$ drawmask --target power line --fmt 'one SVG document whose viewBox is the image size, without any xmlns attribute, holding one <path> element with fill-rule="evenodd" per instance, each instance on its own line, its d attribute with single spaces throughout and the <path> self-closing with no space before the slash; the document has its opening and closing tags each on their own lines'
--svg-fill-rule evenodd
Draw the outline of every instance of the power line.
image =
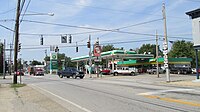
<svg viewBox="0 0 200 112">
<path fill-rule="evenodd" d="M 68 27 L 79 28 L 83 29 L 98 30 L 96 31 L 85 32 L 75 33 L 70 34 L 72 33 L 69 34 L 74 35 L 86 34 L 90 33 L 105 32 L 109 32 L 107 31 L 112 32 L 118 33 L 129 34 L 140 35 L 147 36 L 151 36 L 155 37 L 155 34 L 138 33 L 134 32 L 130 32 L 115 30 L 106 29 L 96 28 L 84 27 L 69 25 L 62 24 L 52 23 L 44 22 L 36 21 L 24 20 L 22 21 L 26 21 L 35 23 L 46 24 L 55 25 Z M 20 33 L 20 35 L 37 35 L 52 36 L 57 36 L 66 35 L 64 34 L 42 34 L 26 33 Z M 187 38 L 176 36 L 167 36 L 170 38 L 176 38 L 181 39 L 179 38 L 185 39 L 189 39 L 191 38 Z M 13 32 L 15 31 L 5 26 L 1 25 L 0 26 L 2 27 Z M 162 35 L 157 35 L 160 37 L 165 37 Z M 123 28 L 125 27 L 120 27 Z"/>
<path fill-rule="evenodd" d="M 23 14 L 21 19 L 20 22 L 21 23 L 27 10 L 30 4 L 31 0 L 29 0 L 29 1 L 25 9 L 24 14 Z"/>
<path fill-rule="evenodd" d="M 124 29 L 135 26 L 146 24 L 158 21 L 163 20 L 163 18 L 159 19 L 152 20 L 144 22 L 143 22 L 136 24 L 122 27 L 120 27 L 112 30 L 117 30 Z M 105 34 L 104 34 L 99 37 L 102 37 L 109 34 L 110 33 L 112 32 L 110 32 Z"/>
<path fill-rule="evenodd" d="M 184 1 L 196 2 L 200 2 L 199 0 L 186 0 Z"/>
<path fill-rule="evenodd" d="M 6 14 L 15 10 L 17 8 L 13 8 L 7 11 L 1 12 L 0 11 L 0 15 L 5 14 Z"/>
<path fill-rule="evenodd" d="M 101 43 L 101 45 L 114 44 L 120 44 L 129 43 L 140 42 L 149 41 L 153 41 L 156 39 L 147 39 L 145 40 L 139 40 L 127 41 L 113 42 Z M 20 48 L 23 49 L 44 49 L 49 48 L 50 44 L 49 47 L 47 44 L 46 46 L 38 47 L 34 47 Z M 77 45 L 59 45 L 59 47 L 62 47 L 60 48 L 65 47 L 76 47 Z M 88 46 L 85 44 L 81 44 L 83 45 L 78 45 L 78 48 L 79 47 Z"/>
<path fill-rule="evenodd" d="M 77 28 L 90 30 L 103 31 L 108 32 L 106 31 L 111 32 L 119 33 L 128 34 L 140 35 L 151 36 L 155 36 L 155 34 L 151 34 L 139 33 L 131 32 L 121 31 L 115 30 L 105 29 L 99 28 L 85 27 L 72 25 L 62 24 L 56 23 L 44 22 L 40 21 L 28 20 L 24 20 L 22 21 L 33 23 L 44 24 L 48 25 L 52 25 L 66 27 Z M 158 36 L 162 36 L 164 35 L 160 35 Z"/>
<path fill-rule="evenodd" d="M 5 26 L 0 24 L 0 27 L 2 27 L 10 31 L 15 32 L 15 31 Z"/>
</svg>

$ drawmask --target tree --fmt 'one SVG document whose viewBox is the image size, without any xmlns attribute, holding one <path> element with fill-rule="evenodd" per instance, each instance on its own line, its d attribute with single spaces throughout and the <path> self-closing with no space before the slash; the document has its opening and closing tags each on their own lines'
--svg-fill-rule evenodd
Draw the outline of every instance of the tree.
<svg viewBox="0 0 200 112">
<path fill-rule="evenodd" d="M 112 45 L 106 45 L 102 47 L 102 52 L 111 51 L 117 49 Z"/>
<path fill-rule="evenodd" d="M 169 57 L 178 57 L 176 58 L 183 57 L 192 58 L 192 67 L 195 67 L 195 51 L 193 45 L 193 43 L 189 42 L 187 42 L 184 40 L 180 41 L 173 42 L 173 43 L 172 47 L 169 53 Z M 200 56 L 200 53 L 198 53 L 198 56 Z M 199 63 L 200 65 L 200 62 Z"/>
<path fill-rule="evenodd" d="M 139 48 L 138 53 L 141 54 L 142 54 L 146 52 L 146 53 L 150 53 L 149 52 L 154 55 L 155 58 L 156 56 L 156 45 L 154 44 L 144 44 Z M 159 55 L 163 56 L 161 55 L 163 55 L 161 50 L 160 49 L 159 45 L 158 47 Z"/>
<path fill-rule="evenodd" d="M 42 63 L 36 60 L 32 60 L 34 61 L 31 61 L 31 65 L 42 65 Z"/>
<path fill-rule="evenodd" d="M 189 42 L 185 42 L 183 39 L 182 41 L 178 41 L 174 42 L 171 49 L 169 53 L 169 57 L 187 57 L 194 58 L 195 52 L 193 47 L 193 43 Z"/>
</svg>

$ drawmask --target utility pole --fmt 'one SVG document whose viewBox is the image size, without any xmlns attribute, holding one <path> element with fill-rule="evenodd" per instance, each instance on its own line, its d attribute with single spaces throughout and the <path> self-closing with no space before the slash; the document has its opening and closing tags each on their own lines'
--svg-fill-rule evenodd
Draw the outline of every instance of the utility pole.
<svg viewBox="0 0 200 112">
<path fill-rule="evenodd" d="M 9 66 L 10 64 L 9 69 L 9 73 L 11 76 L 12 68 L 12 44 L 10 42 L 10 57 Z"/>
<path fill-rule="evenodd" d="M 91 69 L 92 65 L 92 61 L 91 57 L 92 59 L 91 54 L 91 35 L 89 35 L 89 41 L 90 45 L 89 50 L 89 75 L 91 79 L 92 77 L 91 73 L 92 67 Z"/>
<path fill-rule="evenodd" d="M 6 42 L 4 38 L 3 52 L 3 79 L 5 79 L 5 66 L 6 56 L 5 52 Z"/>
<path fill-rule="evenodd" d="M 19 34 L 19 24 L 20 10 L 20 4 L 21 0 L 18 0 L 17 7 L 16 16 L 15 31 L 15 40 L 14 55 L 14 73 L 13 80 L 13 84 L 17 84 L 17 73 L 16 75 L 17 71 L 17 62 L 18 48 Z"/>
<path fill-rule="evenodd" d="M 164 36 L 163 41 L 164 39 L 163 47 L 164 61 L 164 66 L 166 70 L 166 79 L 167 77 L 166 81 L 169 82 L 170 82 L 169 66 L 168 61 L 168 47 L 167 32 L 166 17 L 165 5 L 163 2 L 163 6 L 161 7 L 163 7 L 162 11 L 163 15 L 164 27 Z"/>
<path fill-rule="evenodd" d="M 158 51 L 159 53 L 158 48 L 158 38 L 157 29 L 156 31 L 156 59 L 157 71 L 157 76 L 159 79 L 159 70 L 158 57 Z"/>
</svg>

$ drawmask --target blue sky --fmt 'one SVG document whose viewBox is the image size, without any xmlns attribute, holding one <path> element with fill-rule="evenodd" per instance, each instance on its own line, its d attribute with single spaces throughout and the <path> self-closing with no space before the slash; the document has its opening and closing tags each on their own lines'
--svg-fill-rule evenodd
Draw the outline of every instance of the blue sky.
<svg viewBox="0 0 200 112">
<path fill-rule="evenodd" d="M 30 20 L 54 23 L 77 26 L 86 27 L 98 28 L 105 29 L 116 29 L 122 27 L 136 24 L 146 22 L 153 20 L 162 19 L 162 3 L 165 2 L 166 6 L 167 24 L 169 40 L 173 41 L 186 39 L 186 41 L 192 41 L 192 34 L 191 21 L 187 15 L 184 13 L 200 7 L 200 1 L 196 0 L 127 0 L 31 0 L 29 7 L 27 9 L 26 14 L 35 13 L 54 13 L 54 16 L 41 15 L 35 16 L 24 16 L 23 20 Z M 45 53 L 46 48 L 49 56 L 50 50 L 50 45 L 58 45 L 60 49 L 60 53 L 64 53 L 68 56 L 72 57 L 76 57 L 84 55 L 88 55 L 88 50 L 86 46 L 79 47 L 79 52 L 76 54 L 74 45 L 76 41 L 80 45 L 86 45 L 88 38 L 89 34 L 72 35 L 73 39 L 73 43 L 71 44 L 68 43 L 62 44 L 60 42 L 61 34 L 72 34 L 84 32 L 90 32 L 95 30 L 89 30 L 85 29 L 51 25 L 39 24 L 23 21 L 20 25 L 20 33 L 33 33 L 39 35 L 20 35 L 20 43 L 22 43 L 22 49 L 18 56 L 24 60 L 33 60 L 33 59 L 41 61 L 44 59 Z M 119 48 L 124 47 L 126 50 L 139 48 L 143 44 L 148 43 L 155 44 L 155 36 L 150 36 L 131 34 L 122 33 L 106 32 L 97 32 L 95 33 L 90 33 L 92 38 L 92 44 L 99 36 L 100 44 L 107 43 L 115 42 L 132 41 L 140 41 L 138 42 L 126 43 L 122 43 L 114 44 L 114 46 Z M 137 33 L 146 34 L 155 34 L 157 29 L 159 35 L 163 35 L 163 30 L 164 28 L 162 20 L 158 20 L 150 23 L 122 29 L 120 31 Z M 0 20 L 15 19 L 16 0 L 1 0 L 0 5 Z M 2 42 L 4 38 L 7 44 L 12 43 L 13 39 L 13 32 L 10 31 L 4 28 L 0 27 L 0 38 Z M 0 21 L 0 25 L 3 25 L 9 28 L 14 29 L 14 21 Z M 44 34 L 44 46 L 40 45 L 40 34 Z M 22 13 L 23 14 L 25 10 L 29 0 L 26 0 Z M 159 40 L 159 45 L 162 46 L 162 36 Z M 60 35 L 50 36 L 45 34 L 60 34 Z M 151 39 L 153 41 L 143 41 Z M 39 49 L 32 49 L 36 47 L 39 47 Z M 182 37 L 180 38 L 171 38 L 173 37 Z M 168 46 L 171 46 L 170 42 Z"/>
</svg>

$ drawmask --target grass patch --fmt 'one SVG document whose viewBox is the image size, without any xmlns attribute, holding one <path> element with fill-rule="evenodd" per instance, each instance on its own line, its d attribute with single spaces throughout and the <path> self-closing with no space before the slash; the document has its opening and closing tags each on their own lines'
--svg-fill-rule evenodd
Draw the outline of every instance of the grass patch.
<svg viewBox="0 0 200 112">
<path fill-rule="evenodd" d="M 11 84 L 11 88 L 18 88 L 26 86 L 26 84 Z"/>
</svg>

